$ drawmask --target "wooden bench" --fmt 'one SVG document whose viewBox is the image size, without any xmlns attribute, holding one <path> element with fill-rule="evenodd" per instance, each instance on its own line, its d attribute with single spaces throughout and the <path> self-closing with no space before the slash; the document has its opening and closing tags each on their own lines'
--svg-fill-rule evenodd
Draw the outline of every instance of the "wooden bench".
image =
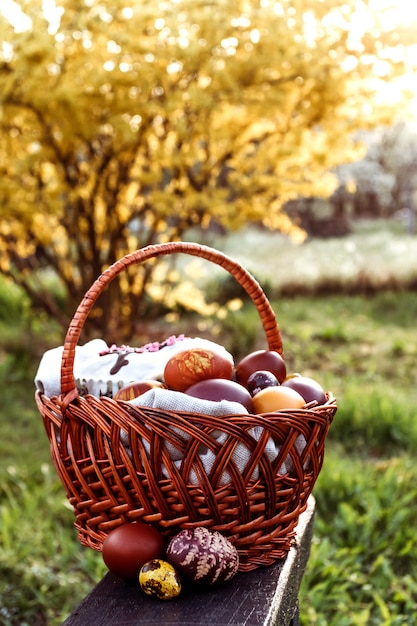
<svg viewBox="0 0 417 626">
<path fill-rule="evenodd" d="M 298 593 L 309 555 L 313 530 L 315 503 L 314 498 L 310 497 L 307 510 L 301 515 L 297 528 L 296 540 L 286 559 L 270 567 L 258 569 L 248 573 L 237 574 L 229 583 L 214 590 L 201 590 L 181 594 L 178 598 L 164 602 L 147 597 L 133 584 L 126 584 L 109 572 L 64 622 L 63 626 L 134 626 L 138 625 L 183 626 L 299 626 Z"/>
</svg>

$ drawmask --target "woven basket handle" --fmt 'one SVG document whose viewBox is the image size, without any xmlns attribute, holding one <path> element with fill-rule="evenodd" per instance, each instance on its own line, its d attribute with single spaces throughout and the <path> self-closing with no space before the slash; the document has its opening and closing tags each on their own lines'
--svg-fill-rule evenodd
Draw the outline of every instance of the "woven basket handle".
<svg viewBox="0 0 417 626">
<path fill-rule="evenodd" d="M 262 289 L 254 277 L 237 262 L 226 255 L 212 248 L 198 244 L 185 242 L 169 242 L 145 247 L 127 255 L 110 266 L 98 277 L 87 292 L 79 305 L 69 326 L 64 344 L 61 366 L 61 390 L 63 402 L 66 406 L 78 396 L 73 372 L 76 346 L 84 324 L 90 311 L 100 294 L 115 277 L 129 266 L 135 264 L 140 264 L 151 258 L 176 253 L 184 253 L 206 259 L 222 267 L 230 273 L 245 290 L 252 300 L 258 311 L 266 337 L 269 349 L 277 351 L 282 355 L 282 341 L 280 331 L 272 308 Z"/>
</svg>

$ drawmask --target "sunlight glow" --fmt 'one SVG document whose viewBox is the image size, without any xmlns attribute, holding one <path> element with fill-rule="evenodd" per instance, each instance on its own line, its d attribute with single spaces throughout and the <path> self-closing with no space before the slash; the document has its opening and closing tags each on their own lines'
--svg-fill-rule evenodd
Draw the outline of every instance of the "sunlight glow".
<svg viewBox="0 0 417 626">
<path fill-rule="evenodd" d="M 390 30 L 404 24 L 417 23 L 417 4 L 411 0 L 369 0 L 369 4 L 361 0 L 357 0 L 356 14 L 361 17 L 356 24 L 355 31 L 362 31 L 372 27 L 369 18 L 368 6 L 376 14 L 381 25 L 386 29 Z M 0 0 L 0 14 L 12 25 L 16 32 L 23 32 L 31 28 L 32 22 L 29 16 L 25 14 L 16 0 Z M 42 5 L 43 13 L 50 25 L 49 30 L 52 34 L 56 33 L 59 27 L 61 17 L 64 11 L 63 7 L 57 6 L 55 0 L 43 0 Z M 261 7 L 272 5 L 275 13 L 284 17 L 286 13 L 290 18 L 298 11 L 292 7 L 285 7 L 284 2 L 275 2 L 268 0 L 261 0 Z M 342 4 L 339 8 L 330 11 L 329 15 L 325 16 L 323 22 L 324 27 L 329 20 L 336 24 L 347 23 L 344 10 L 347 6 Z M 239 26 L 246 27 L 251 23 L 246 14 L 231 20 L 233 27 L 239 22 Z M 99 13 L 100 19 L 109 23 L 114 17 L 102 7 Z M 133 15 L 133 8 L 126 7 L 122 11 L 123 18 L 130 19 Z M 161 28 L 157 22 L 164 22 L 162 17 L 154 24 L 157 29 Z M 94 2 L 85 0 L 86 6 L 92 6 Z M 306 12 L 307 31 L 309 19 L 307 10 Z"/>
<path fill-rule="evenodd" d="M 59 6 L 57 7 L 54 0 L 43 0 L 42 5 L 42 9 L 45 17 L 49 23 L 48 32 L 53 35 L 57 33 L 60 25 L 61 16 L 63 15 L 64 11 L 63 7 Z"/>
<path fill-rule="evenodd" d="M 16 33 L 20 33 L 30 30 L 32 27 L 32 21 L 30 17 L 24 13 L 18 3 L 13 0 L 1 0 L 0 7 L 0 13 L 12 26 Z M 56 6 L 55 0 L 43 0 L 42 5 L 42 9 L 44 16 L 49 23 L 48 32 L 51 34 L 55 34 L 59 29 L 61 17 L 63 15 L 64 11 L 63 7 Z"/>
<path fill-rule="evenodd" d="M 417 23 L 417 4 L 410 0 L 370 0 L 369 5 L 370 9 L 378 13 L 383 27 L 391 29 L 401 25 L 408 25 L 413 23 Z"/>
<path fill-rule="evenodd" d="M 12 0 L 2 0 L 0 7 L 0 13 L 12 26 L 17 33 L 26 31 L 31 29 L 32 23 L 31 19 L 23 12 L 17 3 Z"/>
<path fill-rule="evenodd" d="M 354 9 L 351 13 L 351 5 L 341 3 L 338 7 L 329 10 L 320 23 L 316 18 L 314 8 L 303 12 L 298 4 L 276 0 L 260 0 L 260 7 L 271 7 L 275 14 L 285 20 L 289 28 L 293 27 L 301 11 L 302 15 L 304 35 L 307 47 L 315 47 L 323 32 L 334 27 L 341 27 L 347 31 L 347 43 L 352 53 L 347 55 L 343 63 L 343 69 L 347 72 L 354 72 L 358 62 L 355 57 L 355 52 L 365 53 L 364 42 L 367 33 L 371 33 L 378 38 L 378 33 L 389 32 L 394 33 L 403 26 L 417 25 L 417 1 L 409 0 L 355 0 Z M 373 54 L 369 54 L 368 62 L 372 68 L 375 82 L 380 82 L 379 101 L 395 101 L 399 97 L 400 89 L 406 89 L 415 95 L 411 109 L 411 114 L 417 122 L 417 45 L 402 46 L 399 39 L 398 45 L 384 50 L 382 41 L 377 59 Z M 0 15 L 9 23 L 17 34 L 30 30 L 33 26 L 31 18 L 20 7 L 29 4 L 18 0 L 0 0 Z M 48 24 L 48 33 L 62 40 L 63 35 L 60 31 L 64 8 L 59 5 L 59 0 L 42 0 L 42 13 Z M 218 50 L 225 56 L 235 56 L 239 47 L 239 41 L 232 32 L 228 37 L 219 42 Z M 403 78 L 392 83 L 386 82 L 390 72 L 389 61 L 400 62 L 404 60 L 408 69 Z M 111 23 L 113 19 L 112 13 L 96 0 L 83 0 L 87 11 L 89 7 L 96 7 L 98 17 L 106 23 Z M 250 17 L 245 12 L 231 17 L 231 26 L 241 29 L 251 29 Z M 172 35 L 163 16 L 156 18 L 154 25 L 161 39 L 165 42 Z M 249 39 L 245 44 L 246 49 L 250 50 L 262 40 L 261 31 L 254 27 L 250 30 Z M 13 58 L 13 44 L 4 40 L 0 45 L 0 57 L 7 62 Z M 183 27 L 176 38 L 176 44 L 185 50 L 190 44 L 190 32 Z M 120 47 L 116 42 L 108 41 L 108 50 L 110 54 L 120 54 Z M 121 16 L 125 19 L 131 19 L 134 13 L 132 7 L 127 6 L 122 9 Z M 174 59 L 169 66 L 168 73 L 176 73 L 181 70 L 179 63 Z M 111 72 L 116 66 L 115 60 L 110 59 L 104 63 L 105 70 Z M 130 68 L 128 61 L 123 60 L 118 66 L 121 72 L 128 72 Z M 92 42 L 87 38 L 83 43 L 84 48 L 91 48 Z M 145 60 L 151 64 L 154 60 L 154 55 L 149 53 Z M 52 73 L 57 70 L 52 64 L 47 70 Z M 366 63 L 367 59 L 364 54 L 361 61 Z M 177 3 L 181 0 L 170 0 Z"/>
</svg>

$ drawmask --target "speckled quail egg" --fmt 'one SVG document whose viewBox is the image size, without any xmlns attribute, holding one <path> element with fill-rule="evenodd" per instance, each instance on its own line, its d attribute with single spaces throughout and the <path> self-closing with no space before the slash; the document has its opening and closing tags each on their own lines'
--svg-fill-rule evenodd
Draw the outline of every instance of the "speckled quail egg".
<svg viewBox="0 0 417 626">
<path fill-rule="evenodd" d="M 141 588 L 147 595 L 152 596 L 161 600 L 169 600 L 178 596 L 181 591 L 181 582 L 175 568 L 169 563 L 160 559 L 153 559 L 144 564 L 140 570 L 139 575 L 139 584 Z"/>
</svg>

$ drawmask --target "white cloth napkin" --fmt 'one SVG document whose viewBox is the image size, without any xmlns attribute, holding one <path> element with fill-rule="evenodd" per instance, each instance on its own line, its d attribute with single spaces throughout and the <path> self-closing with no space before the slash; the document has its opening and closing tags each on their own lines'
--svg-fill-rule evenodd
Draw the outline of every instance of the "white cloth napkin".
<svg viewBox="0 0 417 626">
<path fill-rule="evenodd" d="M 217 402 L 193 397 L 181 392 L 160 388 L 152 388 L 143 394 L 129 401 L 133 405 L 158 408 L 163 410 L 175 412 L 191 412 L 205 415 L 218 416 L 237 414 L 247 414 L 248 412 L 244 406 L 237 402 L 225 400 Z"/>
<path fill-rule="evenodd" d="M 202 399 L 193 397 L 181 392 L 158 388 L 154 388 L 129 401 L 132 405 L 146 407 L 157 408 L 165 411 L 176 412 L 188 412 L 219 417 L 236 414 L 247 414 L 248 412 L 244 406 L 236 402 L 224 400 L 217 402 Z M 166 446 L 172 460 L 182 460 L 182 451 L 167 441 Z M 188 441 L 190 435 L 181 429 L 171 425 L 170 429 L 173 433 L 180 436 L 183 440 Z M 123 432 L 121 434 L 122 441 L 129 447 L 127 439 L 127 433 Z M 145 441 L 145 446 L 149 452 L 148 445 Z"/>
<path fill-rule="evenodd" d="M 60 395 L 61 389 L 61 366 L 63 345 L 49 350 L 44 353 L 39 364 L 35 377 L 35 387 L 49 398 Z M 93 355 L 97 355 L 102 351 L 108 348 L 107 343 L 101 339 L 94 339 L 81 346 L 76 346 L 75 350 L 74 365 L 74 376 L 76 377 L 77 370 L 82 367 L 83 363 L 89 360 Z"/>
<path fill-rule="evenodd" d="M 224 400 L 220 402 L 216 402 L 192 397 L 183 393 L 159 388 L 154 388 L 129 402 L 136 406 L 150 407 L 173 412 L 190 412 L 205 415 L 215 416 L 242 415 L 249 412 L 239 403 Z M 242 475 L 251 457 L 251 449 L 242 442 L 238 442 L 233 452 L 232 458 L 238 470 Z M 208 447 L 201 445 L 199 451 L 199 456 L 201 460 L 206 474 L 210 474 L 216 459 L 216 454 Z M 264 452 L 271 463 L 278 457 L 280 448 L 270 436 L 265 446 Z M 182 450 L 170 443 L 166 443 L 166 449 L 178 470 L 182 462 Z M 211 432 L 211 436 L 218 443 L 222 445 L 226 442 L 229 435 L 221 429 Z M 293 469 L 293 462 L 289 454 L 285 461 L 279 468 L 279 474 L 285 474 Z M 263 427 L 256 426 L 247 431 L 258 442 L 263 433 Z M 180 436 L 183 441 L 188 441 L 189 434 L 171 424 L 170 431 Z M 295 443 L 296 450 L 300 455 L 306 444 L 305 438 L 300 434 Z M 127 432 L 122 431 L 120 439 L 128 450 L 131 446 Z M 230 473 L 225 471 L 220 480 L 221 487 L 231 481 Z M 195 470 L 191 469 L 189 479 L 192 484 L 198 484 L 199 480 Z M 259 467 L 255 467 L 251 478 L 255 480 L 259 478 Z M 144 446 L 147 452 L 150 452 L 149 444 L 144 440 Z M 163 468 L 164 474 L 168 477 L 168 470 Z"/>
</svg>

